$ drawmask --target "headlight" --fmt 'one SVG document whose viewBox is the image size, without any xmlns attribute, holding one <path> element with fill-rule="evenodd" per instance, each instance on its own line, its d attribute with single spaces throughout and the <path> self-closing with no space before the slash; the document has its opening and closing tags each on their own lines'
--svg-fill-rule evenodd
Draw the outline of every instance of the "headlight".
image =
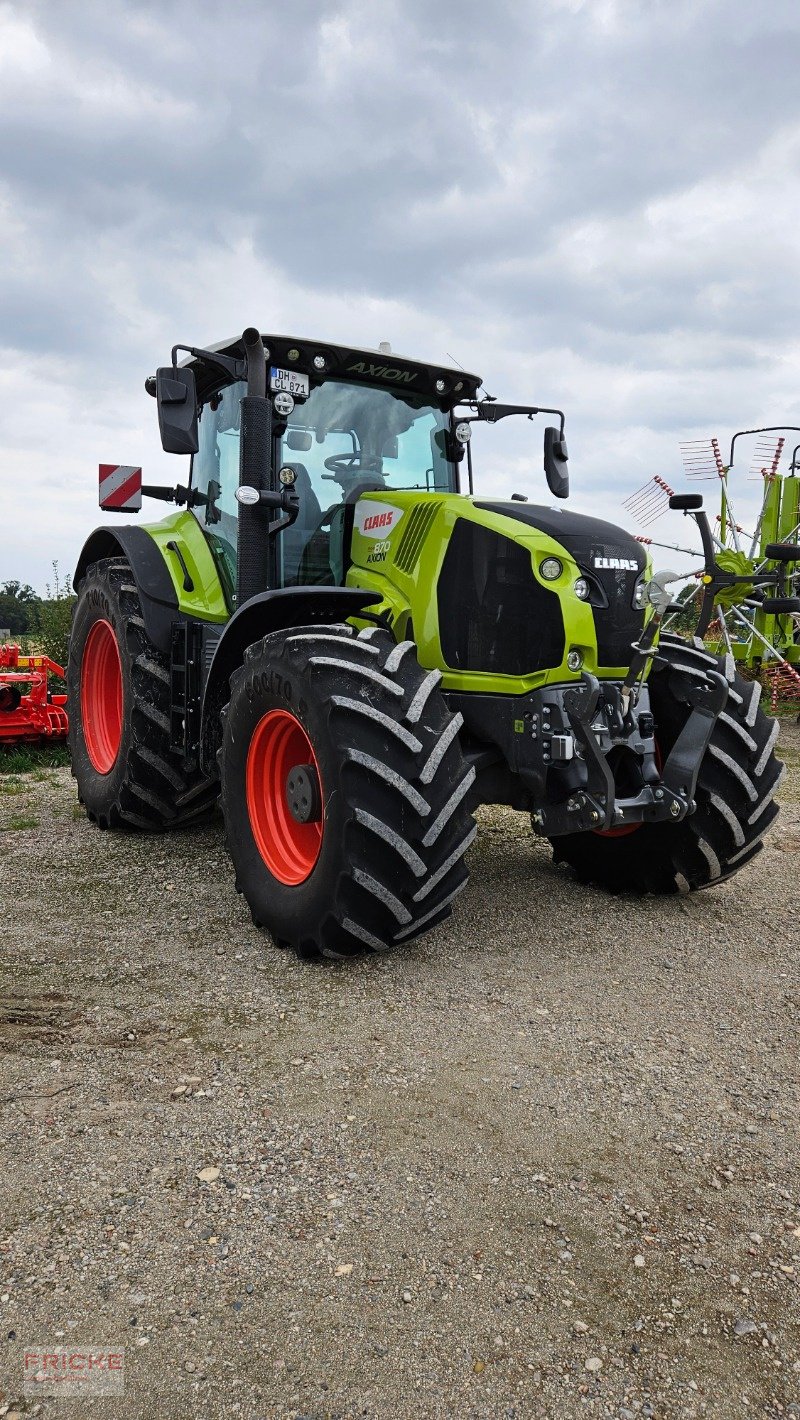
<svg viewBox="0 0 800 1420">
<path fill-rule="evenodd" d="M 547 557 L 541 562 L 539 570 L 541 576 L 544 580 L 553 581 L 557 580 L 561 576 L 563 569 L 563 564 L 557 557 Z"/>
<path fill-rule="evenodd" d="M 587 601 L 590 596 L 590 587 L 588 581 L 584 578 L 580 577 L 575 581 L 573 590 L 578 598 L 583 601 Z"/>
<path fill-rule="evenodd" d="M 573 648 L 568 652 L 567 659 L 567 665 L 569 670 L 574 672 L 580 669 L 583 664 L 583 655 L 580 650 Z"/>
<path fill-rule="evenodd" d="M 636 584 L 633 597 L 633 604 L 636 609 L 643 609 L 648 603 L 648 584 L 644 579 L 640 579 Z"/>
</svg>

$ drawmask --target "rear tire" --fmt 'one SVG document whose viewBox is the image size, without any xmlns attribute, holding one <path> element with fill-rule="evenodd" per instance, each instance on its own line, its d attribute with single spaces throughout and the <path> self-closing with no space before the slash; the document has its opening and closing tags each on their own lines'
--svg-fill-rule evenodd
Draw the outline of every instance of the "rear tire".
<svg viewBox="0 0 800 1420">
<path fill-rule="evenodd" d="M 757 683 L 745 681 L 736 671 L 732 658 L 712 655 L 699 645 L 673 636 L 662 636 L 658 654 L 660 663 L 651 673 L 649 684 L 657 741 L 665 759 L 688 715 L 688 708 L 669 691 L 671 667 L 681 663 L 724 672 L 731 688 L 725 709 L 717 720 L 701 766 L 696 789 L 696 811 L 676 824 L 645 824 L 618 837 L 588 832 L 551 839 L 555 862 L 571 865 L 582 882 L 592 882 L 613 892 L 670 894 L 695 890 L 720 883 L 746 865 L 761 851 L 763 835 L 779 813 L 774 798 L 786 771 L 773 752 L 779 725 L 759 708 L 761 689 Z"/>
<path fill-rule="evenodd" d="M 90 819 L 104 829 L 131 828 L 153 831 L 190 823 L 210 812 L 218 793 L 218 786 L 197 770 L 187 769 L 181 756 L 170 750 L 170 663 L 148 638 L 142 616 L 140 599 L 131 568 L 124 559 L 107 559 L 89 566 L 80 587 L 72 623 L 67 668 L 69 726 L 68 741 L 79 797 Z"/>
<path fill-rule="evenodd" d="M 421 670 L 410 641 L 397 645 L 387 632 L 374 628 L 356 635 L 346 626 L 297 628 L 272 634 L 248 649 L 243 667 L 233 676 L 219 757 L 222 807 L 238 890 L 244 894 L 257 925 L 267 928 L 280 946 L 291 946 L 301 956 L 345 957 L 364 951 L 382 951 L 409 940 L 446 918 L 468 875 L 462 858 L 477 831 L 466 803 L 475 772 L 464 761 L 458 737 L 462 716 L 451 714 L 437 688 L 440 673 Z M 293 794 L 296 812 L 312 814 L 311 822 L 298 823 L 287 807 Z"/>
</svg>

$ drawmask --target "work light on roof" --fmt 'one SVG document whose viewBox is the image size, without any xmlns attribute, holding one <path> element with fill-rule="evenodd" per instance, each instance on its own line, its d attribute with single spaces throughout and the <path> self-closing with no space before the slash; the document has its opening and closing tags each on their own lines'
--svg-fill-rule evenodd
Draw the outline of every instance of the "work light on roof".
<svg viewBox="0 0 800 1420">
<path fill-rule="evenodd" d="M 435 381 L 435 387 L 436 391 L 440 394 L 444 392 L 446 388 L 446 382 L 440 378 Z"/>
<path fill-rule="evenodd" d="M 313 365 L 316 370 L 321 372 L 326 369 L 327 362 L 325 356 L 321 354 L 316 354 L 313 358 Z"/>
</svg>

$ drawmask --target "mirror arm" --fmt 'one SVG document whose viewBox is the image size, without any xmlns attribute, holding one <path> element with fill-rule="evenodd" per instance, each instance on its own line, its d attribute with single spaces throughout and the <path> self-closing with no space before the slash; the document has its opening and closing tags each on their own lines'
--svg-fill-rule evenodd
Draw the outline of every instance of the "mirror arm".
<svg viewBox="0 0 800 1420">
<path fill-rule="evenodd" d="M 563 439 L 565 424 L 565 413 L 559 409 L 541 406 L 508 405 L 485 399 L 484 401 L 462 401 L 463 406 L 475 410 L 474 414 L 464 416 L 464 422 L 478 422 L 495 423 L 502 419 L 512 415 L 524 415 L 529 419 L 538 414 L 554 414 L 559 418 L 560 434 Z"/>
<path fill-rule="evenodd" d="M 179 484 L 173 488 L 161 485 L 142 485 L 142 495 L 161 501 L 172 502 L 180 506 L 184 505 L 190 507 L 205 505 L 208 501 L 207 495 Z"/>
<path fill-rule="evenodd" d="M 559 417 L 560 436 L 563 440 L 565 425 L 565 416 L 564 412 L 558 409 L 541 407 L 538 412 L 545 413 L 551 413 Z"/>
<path fill-rule="evenodd" d="M 244 332 L 245 358 L 237 358 L 201 348 L 178 344 L 172 347 L 171 358 L 173 368 L 177 368 L 177 352 L 185 352 L 195 359 L 218 369 L 229 376 L 234 381 L 247 380 L 249 385 L 262 383 L 262 388 L 249 388 L 248 393 L 264 396 L 266 389 L 266 379 L 264 349 L 259 333 L 249 329 Z M 146 378 L 145 385 L 146 392 L 152 396 L 156 397 L 156 385 L 155 376 Z M 257 346 L 261 351 L 261 362 L 264 367 L 263 383 L 259 379 Z M 247 339 L 255 334 L 256 340 Z"/>
<path fill-rule="evenodd" d="M 173 368 L 177 367 L 177 352 L 182 351 L 187 353 L 195 359 L 219 369 L 236 381 L 245 379 L 247 375 L 247 362 L 242 359 L 223 355 L 217 352 L 209 351 L 201 348 L 185 346 L 179 344 L 172 348 L 171 356 Z"/>
</svg>

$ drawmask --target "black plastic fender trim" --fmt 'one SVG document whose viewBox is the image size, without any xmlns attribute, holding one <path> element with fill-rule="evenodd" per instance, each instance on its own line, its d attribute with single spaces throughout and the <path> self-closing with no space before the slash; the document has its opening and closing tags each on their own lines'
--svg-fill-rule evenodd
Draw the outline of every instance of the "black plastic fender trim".
<svg viewBox="0 0 800 1420">
<path fill-rule="evenodd" d="M 168 656 L 170 652 L 172 623 L 177 619 L 184 619 L 178 608 L 178 600 L 172 580 L 159 546 L 146 530 L 132 525 L 96 528 L 86 542 L 80 554 L 73 578 L 73 587 L 78 588 L 90 564 L 108 558 L 123 556 L 129 562 L 140 595 L 143 617 L 148 637 L 161 652 Z"/>
</svg>

